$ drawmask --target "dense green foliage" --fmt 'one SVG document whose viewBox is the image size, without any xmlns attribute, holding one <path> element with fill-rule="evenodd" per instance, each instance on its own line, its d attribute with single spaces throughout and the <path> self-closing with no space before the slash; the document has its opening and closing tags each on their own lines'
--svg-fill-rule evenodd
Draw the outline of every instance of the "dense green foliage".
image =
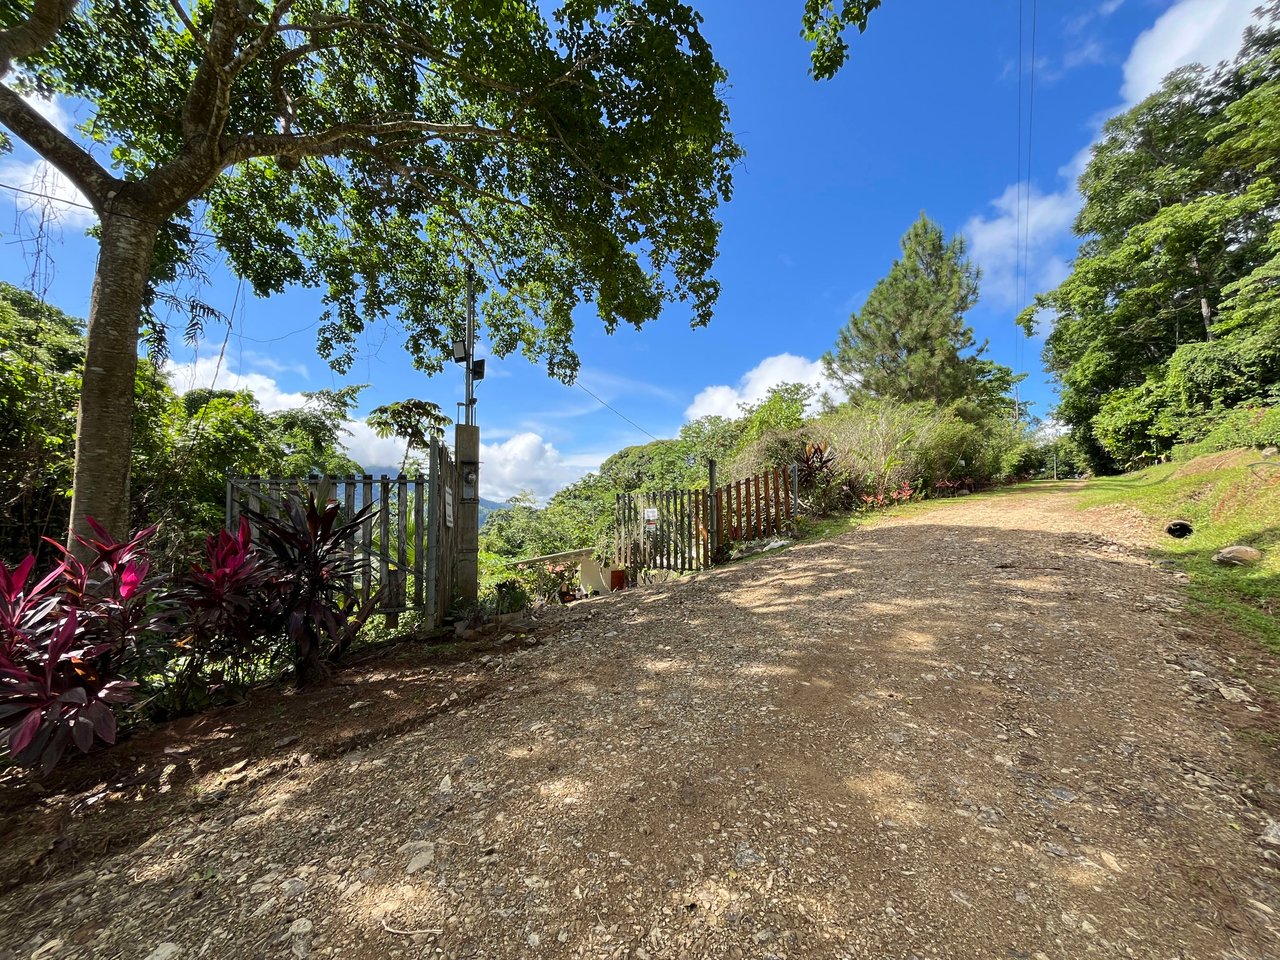
<svg viewBox="0 0 1280 960">
<path fill-rule="evenodd" d="M 1027 426 L 998 415 L 972 423 L 953 409 L 925 402 L 907 403 L 895 400 L 871 398 L 842 405 L 792 428 L 773 431 L 743 445 L 731 465 L 731 474 L 745 476 L 766 469 L 801 463 L 801 503 L 813 513 L 822 514 L 880 502 L 894 490 L 910 487 L 916 496 L 930 496 L 1023 478 L 1037 473 L 1043 458 Z M 815 447 L 825 454 L 820 464 L 810 465 Z"/>
<path fill-rule="evenodd" d="M 977 417 L 993 414 L 993 401 L 1004 399 L 1015 381 L 1011 371 L 982 357 L 987 345 L 977 343 L 964 317 L 978 302 L 980 271 L 967 259 L 964 238 L 957 236 L 948 241 L 940 227 L 922 214 L 901 239 L 902 255 L 873 288 L 861 310 L 852 314 L 833 348 L 823 358 L 829 376 L 852 397 L 866 395 L 909 402 L 927 401 L 942 405 L 964 401 L 973 404 Z"/>
<path fill-rule="evenodd" d="M 223 524 L 226 477 L 260 474 L 289 477 L 358 472 L 359 467 L 341 451 L 344 424 L 359 388 L 309 393 L 307 406 L 267 413 L 247 391 L 195 389 L 179 397 L 152 364 L 142 362 L 137 378 L 132 519 L 135 528 L 161 523 L 160 543 L 178 553 L 190 554 L 208 532 Z M 0 282 L 0 491 L 0 557 L 12 561 L 32 551 L 45 555 L 40 536 L 60 537 L 67 524 L 75 426 L 74 411 L 84 347 L 82 324 L 20 290 Z"/>
<path fill-rule="evenodd" d="M 372 505 L 340 521 L 340 504 L 288 499 L 269 515 L 253 514 L 260 542 L 252 543 L 249 521 L 244 518 L 235 536 L 224 529 L 207 538 L 201 561 L 171 572 L 158 568 L 150 547 L 157 528 L 153 525 L 120 542 L 92 519 L 93 537 L 81 537 L 76 556 L 68 550 L 50 570 L 37 573 L 36 558 L 29 554 L 12 568 L 0 560 L 0 754 L 47 773 L 72 743 L 86 753 L 96 740 L 114 744 L 121 710 L 134 703 L 128 723 L 141 713 L 159 719 L 239 697 L 250 683 L 270 678 L 289 668 L 298 686 L 325 677 L 357 639 L 380 595 L 362 598 L 356 584 L 358 566 L 350 545 L 361 522 L 374 512 Z"/>
<path fill-rule="evenodd" d="M 1042 310 L 1056 317 L 1044 351 L 1046 364 L 1062 383 L 1059 417 L 1073 428 L 1077 441 L 1095 470 L 1112 471 L 1167 454 L 1175 444 L 1198 442 L 1235 407 L 1272 405 L 1280 400 L 1280 190 L 1275 179 L 1280 161 L 1280 4 L 1271 3 L 1265 25 L 1249 32 L 1237 61 L 1215 72 L 1195 66 L 1172 73 L 1153 96 L 1108 122 L 1079 185 L 1085 202 L 1075 225 L 1083 244 L 1069 277 L 1022 316 L 1028 329 Z"/>
<path fill-rule="evenodd" d="M 344 367 L 361 328 L 393 314 L 408 333 L 406 344 L 424 369 L 437 370 L 453 332 L 441 317 L 460 317 L 466 261 L 482 270 L 484 320 L 497 356 L 519 349 L 561 377 L 574 372 L 571 311 L 581 302 L 593 302 L 607 326 L 645 323 L 672 299 L 687 300 L 697 323 L 708 322 L 719 287 L 709 275 L 719 229 L 713 210 L 730 189 L 730 167 L 738 156 L 718 89 L 726 78 L 699 30 L 701 17 L 682 2 L 569 2 L 556 11 L 538 4 L 459 0 L 439 4 L 378 0 L 193 5 L 191 30 L 165 0 L 80 5 L 47 47 L 19 61 L 20 83 L 73 96 L 93 104 L 93 138 L 111 147 L 125 183 L 172 197 L 172 257 L 191 256 L 193 201 L 200 197 L 209 211 L 201 229 L 214 233 L 233 270 L 265 295 L 297 283 L 320 288 L 328 305 L 320 335 L 321 350 Z"/>
<path fill-rule="evenodd" d="M 0 558 L 13 559 L 36 548 L 43 535 L 61 536 L 66 522 L 65 491 L 69 486 L 76 403 L 83 349 L 83 324 L 23 291 L 0 282 L 0 499 Z"/>
</svg>

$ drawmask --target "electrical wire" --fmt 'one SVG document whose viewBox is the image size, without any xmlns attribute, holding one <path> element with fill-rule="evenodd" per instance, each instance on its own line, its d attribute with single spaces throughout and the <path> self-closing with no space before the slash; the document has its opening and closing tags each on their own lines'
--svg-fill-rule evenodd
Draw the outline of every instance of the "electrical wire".
<svg viewBox="0 0 1280 960">
<path fill-rule="evenodd" d="M 1028 112 L 1026 158 L 1026 177 L 1027 189 L 1026 216 L 1027 220 L 1022 269 L 1024 289 L 1021 305 L 1025 305 L 1025 301 L 1030 292 L 1031 281 L 1029 275 L 1030 248 L 1031 240 L 1030 207 L 1032 196 L 1032 170 L 1034 135 L 1035 93 L 1038 23 L 1038 0 L 1032 0 L 1031 19 L 1031 40 L 1028 94 Z M 1017 347 L 1015 357 L 1018 373 L 1022 367 L 1023 339 L 1019 335 L 1016 339 Z"/>
<path fill-rule="evenodd" d="M 91 205 L 2 182 L 0 182 L 0 189 L 5 189 L 17 194 L 28 196 L 54 203 L 91 211 L 97 214 L 98 210 Z M 162 221 L 113 211 L 112 216 L 140 223 L 144 223 L 164 228 L 174 222 L 170 220 Z M 217 241 L 219 237 L 215 235 L 194 230 L 188 230 L 191 236 Z"/>
<path fill-rule="evenodd" d="M 596 395 L 585 386 L 579 382 L 575 381 L 575 385 L 577 386 L 603 406 L 605 407 L 645 435 L 656 441 L 660 439 L 636 423 L 624 414 Z"/>
<path fill-rule="evenodd" d="M 89 205 L 16 186 L 11 184 L 0 182 L 0 188 L 9 190 L 15 193 L 96 212 L 95 208 Z M 593 393 L 580 383 L 575 384 L 599 403 L 644 434 L 654 440 L 660 439 L 636 423 L 624 414 Z M 263 340 L 237 336 L 241 339 L 264 343 L 275 342 L 313 328 L 317 324 L 313 324 L 308 327 L 301 328 L 281 337 Z M 138 222 L 149 223 L 160 227 L 168 225 L 168 221 L 160 221 L 118 213 L 114 215 Z M 214 235 L 192 230 L 190 235 L 217 241 L 218 237 Z M 219 362 L 220 368 L 222 357 L 220 353 Z M 222 353 L 225 353 L 225 341 Z"/>
<path fill-rule="evenodd" d="M 1014 266 L 1015 298 L 1019 304 L 1022 302 L 1023 288 L 1022 261 L 1021 257 L 1023 230 L 1023 191 L 1024 187 L 1022 171 L 1023 87 L 1024 64 L 1023 59 L 1024 37 L 1024 0 L 1018 0 L 1018 47 L 1017 92 L 1015 182 L 1015 262 Z"/>
</svg>

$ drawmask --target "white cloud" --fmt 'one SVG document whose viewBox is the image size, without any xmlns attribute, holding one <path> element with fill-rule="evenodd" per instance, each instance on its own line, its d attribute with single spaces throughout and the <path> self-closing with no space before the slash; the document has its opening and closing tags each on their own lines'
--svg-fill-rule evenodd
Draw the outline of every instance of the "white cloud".
<svg viewBox="0 0 1280 960">
<path fill-rule="evenodd" d="M 88 205 L 88 200 L 69 180 L 43 160 L 35 159 L 24 161 L 8 157 L 0 161 L 0 181 L 40 196 L 16 194 L 15 201 L 20 209 L 31 215 L 73 227 L 84 228 L 97 222 L 97 214 Z"/>
<path fill-rule="evenodd" d="M 812 405 L 817 406 L 822 394 L 826 392 L 838 397 L 840 389 L 827 378 L 821 360 L 811 360 L 788 353 L 767 357 L 743 376 L 737 386 L 719 385 L 708 386 L 698 393 L 685 412 L 686 418 L 693 419 L 709 415 L 735 417 L 740 414 L 739 404 L 752 404 L 764 399 L 771 388 L 783 383 L 801 383 L 814 387 L 818 395 Z"/>
<path fill-rule="evenodd" d="M 1067 276 L 1075 242 L 1070 229 L 1081 201 L 1075 184 L 1091 158 L 1091 144 L 1076 153 L 1057 173 L 1068 182 L 1058 191 L 1044 193 L 1032 186 L 1027 200 L 1027 184 L 1022 184 L 1027 249 L 1025 298 L 1019 298 L 1017 275 L 1019 263 L 1018 185 L 1009 186 L 989 205 L 995 213 L 974 215 L 964 226 L 974 258 L 984 270 L 983 292 L 1002 306 L 1022 309 L 1035 293 L 1053 288 Z M 1157 89 L 1164 76 L 1178 68 L 1195 62 L 1210 66 L 1234 56 L 1259 0 L 1178 0 L 1137 38 L 1125 62 L 1121 109 L 1127 109 Z M 1124 0 L 1108 0 L 1073 24 L 1081 28 L 1088 20 L 1113 14 Z"/>
<path fill-rule="evenodd" d="M 96 214 L 88 206 L 87 198 L 65 177 L 46 162 L 35 157 L 25 160 L 11 156 L 0 160 L 0 181 L 42 196 L 38 197 L 18 194 L 15 199 L 20 208 L 35 216 L 57 221 L 70 227 L 85 228 L 97 222 Z M 64 133 L 72 134 L 74 119 L 61 98 L 46 99 L 34 94 L 27 94 L 22 98 L 47 120 Z"/>
<path fill-rule="evenodd" d="M 46 98 L 34 93 L 28 93 L 21 98 L 32 107 L 43 117 L 62 132 L 68 134 L 72 132 L 75 120 L 63 99 L 58 97 Z"/>
<path fill-rule="evenodd" d="M 398 468 L 403 459 L 405 451 L 405 442 L 393 437 L 384 438 L 377 435 L 365 421 L 349 421 L 345 424 L 350 436 L 343 438 L 343 444 L 349 456 L 366 469 L 377 467 Z"/>
<path fill-rule="evenodd" d="M 545 500 L 558 490 L 598 467 L 608 453 L 564 454 L 536 432 L 521 432 L 495 443 L 481 443 L 482 493 L 486 499 L 504 500 L 527 489 L 539 500 Z M 273 377 L 259 372 L 232 372 L 223 363 L 220 370 L 216 356 L 185 363 L 170 363 L 165 370 L 175 391 L 180 394 L 199 387 L 250 391 L 266 412 L 299 407 L 307 403 L 303 393 L 285 391 Z M 350 420 L 344 425 L 349 433 L 342 441 L 348 455 L 367 469 L 374 467 L 396 468 L 402 462 L 405 446 L 402 440 L 380 437 L 362 420 Z M 257 366 L 272 366 L 257 358 Z M 491 435 L 504 436 L 496 430 Z"/>
<path fill-rule="evenodd" d="M 301 393 L 283 391 L 275 379 L 265 374 L 252 372 L 246 373 L 231 372 L 224 361 L 220 366 L 217 357 L 205 357 L 189 363 L 170 363 L 166 367 L 173 389 L 179 394 L 198 388 L 211 388 L 231 390 L 246 390 L 252 393 L 265 411 L 269 412 L 302 406 L 307 398 Z"/>
<path fill-rule="evenodd" d="M 1067 33 L 1078 33 L 1094 21 L 1108 18 L 1118 10 L 1123 4 L 1125 0 L 1105 0 L 1098 7 L 1090 9 L 1069 18 L 1064 25 Z"/>
<path fill-rule="evenodd" d="M 1037 442 L 1044 443 L 1054 441 L 1071 433 L 1071 427 L 1061 421 L 1056 417 L 1051 415 L 1043 420 L 1035 432 L 1034 436 Z"/>
<path fill-rule="evenodd" d="M 525 431 L 496 444 L 481 443 L 481 491 L 484 498 L 502 501 L 522 491 L 530 491 L 538 500 L 544 500 L 563 487 L 598 467 L 606 455 L 589 453 L 567 456 L 537 433 Z"/>
<path fill-rule="evenodd" d="M 1159 17 L 1153 25 L 1138 37 L 1125 63 L 1122 93 L 1126 108 L 1137 103 L 1155 91 L 1168 73 L 1182 66 L 1199 63 L 1211 68 L 1221 61 L 1234 58 L 1241 44 L 1242 34 L 1252 19 L 1260 0 L 1180 0 Z"/>
<path fill-rule="evenodd" d="M 1024 200 L 1021 240 L 1018 218 L 1018 185 L 1007 187 L 1002 195 L 991 203 L 995 213 L 990 216 L 976 215 L 965 224 L 963 231 L 968 238 L 972 255 L 983 271 L 983 293 L 1005 306 L 1022 307 L 1024 303 L 1019 302 L 1018 271 L 1021 249 L 1025 243 L 1027 270 L 1027 300 L 1037 292 L 1052 287 L 1064 277 L 1059 249 L 1064 238 L 1069 232 L 1080 203 L 1079 195 L 1072 189 L 1046 194 L 1040 193 L 1021 184 Z"/>
</svg>

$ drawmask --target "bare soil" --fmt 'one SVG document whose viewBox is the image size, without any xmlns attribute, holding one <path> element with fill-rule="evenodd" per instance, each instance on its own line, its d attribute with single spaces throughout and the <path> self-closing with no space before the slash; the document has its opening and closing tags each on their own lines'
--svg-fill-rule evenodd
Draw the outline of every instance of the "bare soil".
<svg viewBox="0 0 1280 960">
<path fill-rule="evenodd" d="M 1274 662 L 1249 641 L 1187 607 L 1177 573 L 1155 566 L 1142 549 L 1157 535 L 1150 522 L 1120 511 L 1077 511 L 1070 483 L 947 504 L 714 571 L 548 613 L 533 638 L 490 642 L 448 661 L 405 647 L 322 690 L 201 717 L 69 766 L 44 788 L 12 778 L 1 784 L 0 958 L 518 957 L 999 958 L 1280 958 L 1280 833 Z"/>
</svg>

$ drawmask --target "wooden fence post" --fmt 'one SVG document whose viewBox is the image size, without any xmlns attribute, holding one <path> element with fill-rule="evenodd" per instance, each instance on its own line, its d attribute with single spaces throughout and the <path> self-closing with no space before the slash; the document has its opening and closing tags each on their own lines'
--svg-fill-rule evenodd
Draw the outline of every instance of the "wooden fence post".
<svg viewBox="0 0 1280 960">
<path fill-rule="evenodd" d="M 438 581 L 440 541 L 442 531 L 439 524 L 443 500 L 440 459 L 437 439 L 432 436 L 429 447 L 426 514 L 427 537 L 425 573 L 426 583 L 426 607 L 430 629 L 440 628 L 442 622 L 438 608 L 439 600 Z"/>
<path fill-rule="evenodd" d="M 420 611 L 424 605 L 424 573 L 425 569 L 424 530 L 425 521 L 424 504 L 424 479 L 419 471 L 413 483 L 414 517 L 414 560 L 413 564 L 414 578 L 414 604 Z"/>
<path fill-rule="evenodd" d="M 798 464 L 793 463 L 789 468 L 790 478 L 791 500 L 791 513 L 790 520 L 794 523 L 798 514 L 799 504 L 799 491 Z"/>
<path fill-rule="evenodd" d="M 713 556 L 719 545 L 720 518 L 719 501 L 717 480 L 718 468 L 717 462 L 713 459 L 708 459 L 708 471 L 709 483 L 708 490 L 709 512 L 708 535 Z"/>
</svg>

